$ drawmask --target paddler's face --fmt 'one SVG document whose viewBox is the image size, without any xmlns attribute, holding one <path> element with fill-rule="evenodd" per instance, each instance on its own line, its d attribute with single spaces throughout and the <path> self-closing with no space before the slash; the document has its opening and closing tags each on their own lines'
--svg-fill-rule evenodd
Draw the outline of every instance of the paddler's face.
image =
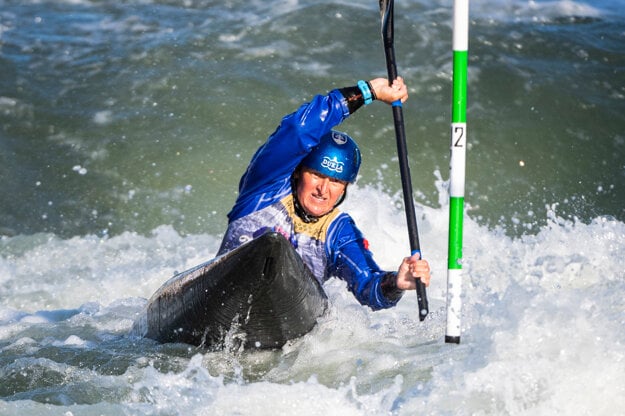
<svg viewBox="0 0 625 416">
<path fill-rule="evenodd" d="M 307 168 L 303 168 L 300 173 L 297 188 L 297 196 L 300 203 L 307 213 L 317 217 L 322 216 L 330 212 L 334 207 L 336 203 L 345 191 L 347 183 L 334 178 L 329 177 L 313 170 Z"/>
</svg>

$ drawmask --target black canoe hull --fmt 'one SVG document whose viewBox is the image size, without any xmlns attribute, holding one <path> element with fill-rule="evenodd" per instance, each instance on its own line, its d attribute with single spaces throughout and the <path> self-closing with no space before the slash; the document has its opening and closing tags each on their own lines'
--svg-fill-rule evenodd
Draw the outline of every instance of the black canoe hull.
<svg viewBox="0 0 625 416">
<path fill-rule="evenodd" d="M 149 300 L 146 312 L 135 324 L 134 333 L 163 342 L 181 342 L 209 348 L 222 346 L 226 334 L 235 332 L 247 348 L 279 348 L 288 341 L 308 333 L 314 326 L 327 307 L 327 298 L 319 283 L 288 241 L 279 233 L 266 233 L 228 253 L 175 276 L 163 285 Z"/>
</svg>

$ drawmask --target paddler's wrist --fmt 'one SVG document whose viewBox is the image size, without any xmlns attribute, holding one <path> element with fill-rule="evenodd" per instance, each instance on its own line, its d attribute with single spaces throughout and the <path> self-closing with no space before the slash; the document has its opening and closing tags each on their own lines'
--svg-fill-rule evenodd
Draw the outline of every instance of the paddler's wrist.
<svg viewBox="0 0 625 416">
<path fill-rule="evenodd" d="M 359 80 L 356 86 L 340 88 L 339 91 L 343 96 L 347 102 L 349 113 L 352 114 L 357 110 L 364 105 L 368 105 L 376 99 L 375 91 L 369 81 Z"/>
<path fill-rule="evenodd" d="M 398 301 L 403 295 L 404 291 L 398 288 L 397 283 L 397 272 L 389 272 L 384 275 L 380 284 L 381 291 L 383 296 L 389 301 L 394 302 Z"/>
</svg>

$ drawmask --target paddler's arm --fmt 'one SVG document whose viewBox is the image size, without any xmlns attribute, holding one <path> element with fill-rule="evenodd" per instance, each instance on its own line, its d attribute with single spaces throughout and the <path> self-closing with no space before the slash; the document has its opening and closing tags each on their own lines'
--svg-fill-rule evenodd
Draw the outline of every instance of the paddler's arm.
<svg viewBox="0 0 625 416">
<path fill-rule="evenodd" d="M 337 258 L 339 264 L 336 268 L 338 277 L 346 281 L 350 289 L 361 304 L 369 306 L 374 310 L 390 308 L 396 305 L 403 295 L 405 290 L 416 290 L 416 280 L 420 279 L 428 287 L 430 282 L 430 269 L 427 260 L 420 260 L 418 254 L 404 258 L 397 272 L 389 272 L 381 270 L 373 260 L 372 256 L 365 244 L 361 244 L 357 239 L 347 244 L 343 245 Z"/>
<path fill-rule="evenodd" d="M 405 290 L 416 290 L 416 280 L 420 279 L 427 288 L 430 284 L 431 274 L 429 264 L 426 260 L 421 260 L 419 253 L 409 257 L 405 257 L 399 267 L 397 272 L 388 273 L 383 279 L 381 283 L 382 294 L 388 299 L 400 298 Z"/>
<path fill-rule="evenodd" d="M 301 106 L 294 112 L 284 117 L 275 131 L 262 146 L 258 149 L 241 181 L 239 191 L 244 194 L 248 189 L 261 187 L 274 182 L 277 177 L 289 176 L 302 159 L 319 143 L 319 139 L 364 105 L 372 101 L 376 100 L 389 104 L 398 100 L 405 102 L 408 97 L 407 88 L 402 78 L 398 77 L 390 86 L 386 78 L 374 78 L 360 86 L 359 85 L 331 90 L 327 95 L 315 95 L 311 101 Z M 370 90 L 370 96 L 364 97 L 363 88 Z"/>
<path fill-rule="evenodd" d="M 397 287 L 397 279 L 398 273 L 385 271 L 380 268 L 374 260 L 371 252 L 368 248 L 368 243 L 349 215 L 342 213 L 333 223 L 328 230 L 327 241 L 329 264 L 329 275 L 338 277 L 346 282 L 349 289 L 360 303 L 369 307 L 374 310 L 385 309 L 395 306 L 402 296 L 404 291 Z"/>
<path fill-rule="evenodd" d="M 319 143 L 320 134 L 327 131 L 344 120 L 350 113 L 347 100 L 339 90 L 333 90 L 327 95 L 316 95 L 309 103 L 302 105 L 299 109 L 283 118 L 280 124 L 267 140 L 256 152 L 239 182 L 239 196 L 227 218 L 231 222 L 256 210 L 261 209 L 290 192 L 290 177 L 303 158 Z"/>
</svg>

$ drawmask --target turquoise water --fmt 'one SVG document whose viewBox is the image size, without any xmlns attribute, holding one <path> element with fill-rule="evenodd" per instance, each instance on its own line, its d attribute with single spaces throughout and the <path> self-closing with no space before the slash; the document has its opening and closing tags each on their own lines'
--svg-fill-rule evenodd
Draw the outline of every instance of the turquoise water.
<svg viewBox="0 0 625 416">
<path fill-rule="evenodd" d="M 625 19 L 617 1 L 473 1 L 471 5 L 465 247 L 465 286 L 462 345 L 444 345 L 451 75 L 451 1 L 397 1 L 395 22 L 398 69 L 409 85 L 411 99 L 403 106 L 422 247 L 435 272 L 429 295 L 432 312 L 424 324 L 417 321 L 415 297 L 408 293 L 394 310 L 374 313 L 356 304 L 338 281 L 328 284 L 332 312 L 310 335 L 280 351 L 260 354 L 209 353 L 178 345 L 162 346 L 125 336 L 149 296 L 172 274 L 211 258 L 217 250 L 240 177 L 253 153 L 284 116 L 315 94 L 386 73 L 377 2 L 243 1 L 15 1 L 0 1 L 0 379 L 0 414 L 293 414 L 409 414 L 617 414 L 624 404 L 624 276 L 620 262 L 625 252 Z M 340 126 L 360 143 L 364 159 L 360 176 L 345 205 L 368 237 L 377 260 L 394 269 L 408 248 L 390 108 L 374 102 Z"/>
</svg>

